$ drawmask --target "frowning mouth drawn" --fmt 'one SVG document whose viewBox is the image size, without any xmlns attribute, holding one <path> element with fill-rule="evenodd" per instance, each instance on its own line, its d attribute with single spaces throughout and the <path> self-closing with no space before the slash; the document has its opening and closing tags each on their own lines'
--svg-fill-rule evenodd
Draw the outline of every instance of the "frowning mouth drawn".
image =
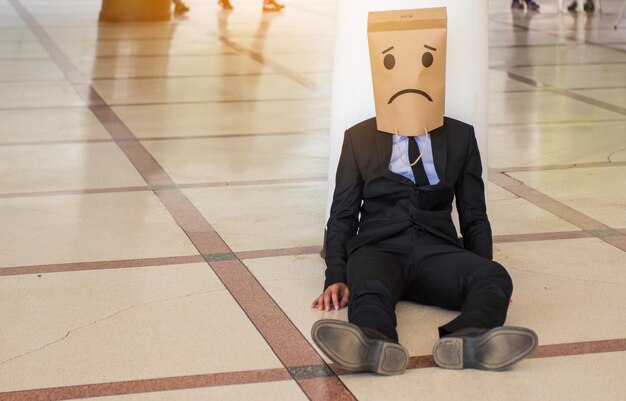
<svg viewBox="0 0 626 401">
<path fill-rule="evenodd" d="M 428 101 L 432 102 L 433 101 L 430 95 L 423 91 L 418 89 L 406 89 L 399 91 L 396 93 L 389 99 L 388 104 L 390 104 L 398 97 L 403 94 L 410 93 L 414 93 L 419 94 L 425 97 Z"/>
</svg>

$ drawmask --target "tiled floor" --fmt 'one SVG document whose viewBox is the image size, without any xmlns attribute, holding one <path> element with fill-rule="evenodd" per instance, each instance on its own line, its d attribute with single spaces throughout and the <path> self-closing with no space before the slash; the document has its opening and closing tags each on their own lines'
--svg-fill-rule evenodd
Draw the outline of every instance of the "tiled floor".
<svg viewBox="0 0 626 401">
<path fill-rule="evenodd" d="M 214 1 L 188 0 L 192 12 L 165 23 L 96 24 L 100 0 L 0 0 L 0 401 L 9 400 L 345 400 L 626 400 L 626 93 L 626 19 L 618 30 L 611 29 L 622 0 L 602 0 L 604 12 L 591 15 L 558 14 L 555 2 L 542 2 L 542 13 L 511 13 L 507 0 L 490 0 L 490 105 L 488 205 L 494 233 L 495 256 L 510 272 L 516 285 L 508 323 L 532 327 L 540 336 L 540 346 L 532 358 L 503 373 L 436 369 L 430 354 L 438 326 L 454 316 L 453 312 L 407 303 L 398 305 L 400 338 L 412 355 L 406 374 L 389 378 L 343 372 L 321 355 L 309 337 L 310 326 L 321 317 L 347 318 L 345 309 L 327 313 L 309 309 L 310 301 L 322 290 L 324 263 L 318 254 L 322 241 L 327 192 L 330 96 L 336 1 L 289 0 L 280 15 L 262 15 L 259 1 L 237 0 L 233 13 L 221 13 Z"/>
</svg>

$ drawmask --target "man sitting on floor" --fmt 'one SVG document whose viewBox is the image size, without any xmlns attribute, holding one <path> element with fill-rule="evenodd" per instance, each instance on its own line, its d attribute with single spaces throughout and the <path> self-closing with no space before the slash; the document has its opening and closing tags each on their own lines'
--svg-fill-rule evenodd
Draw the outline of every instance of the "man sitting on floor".
<svg viewBox="0 0 626 401">
<path fill-rule="evenodd" d="M 311 306 L 326 311 L 348 306 L 349 323 L 338 320 L 319 320 L 312 328 L 312 339 L 327 356 L 346 369 L 390 375 L 404 372 L 409 356 L 407 350 L 398 343 L 395 308 L 400 299 L 460 311 L 460 315 L 439 329 L 440 338 L 433 348 L 434 360 L 440 367 L 453 369 L 472 368 L 500 371 L 530 354 L 537 345 L 537 335 L 530 329 L 503 326 L 513 288 L 511 278 L 503 267 L 492 259 L 491 227 L 487 217 L 479 149 L 472 126 L 444 116 L 446 33 L 446 8 L 370 13 L 368 25 L 370 56 L 377 117 L 359 123 L 346 131 L 336 177 L 336 185 L 327 228 L 325 261 L 327 265 L 324 291 Z M 463 242 L 461 246 L 451 217 L 452 202 L 455 196 Z"/>
</svg>

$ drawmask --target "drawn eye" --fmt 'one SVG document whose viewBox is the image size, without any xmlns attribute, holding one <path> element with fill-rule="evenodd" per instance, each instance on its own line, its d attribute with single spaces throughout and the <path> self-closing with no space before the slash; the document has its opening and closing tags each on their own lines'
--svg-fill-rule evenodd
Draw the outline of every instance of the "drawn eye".
<svg viewBox="0 0 626 401">
<path fill-rule="evenodd" d="M 431 66 L 433 62 L 434 59 L 432 53 L 428 52 L 425 52 L 422 56 L 422 64 L 427 68 Z"/>
<path fill-rule="evenodd" d="M 391 54 L 386 54 L 383 61 L 385 68 L 387 68 L 389 70 L 393 69 L 395 65 L 395 57 Z"/>
</svg>

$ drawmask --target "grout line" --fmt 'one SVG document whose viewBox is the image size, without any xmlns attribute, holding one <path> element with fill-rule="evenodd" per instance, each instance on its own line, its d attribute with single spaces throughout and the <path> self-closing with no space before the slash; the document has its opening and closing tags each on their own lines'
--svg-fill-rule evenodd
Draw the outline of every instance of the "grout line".
<svg viewBox="0 0 626 401">
<path fill-rule="evenodd" d="M 138 140 L 143 142 L 148 141 L 188 140 L 203 139 L 211 139 L 260 137 L 283 136 L 313 135 L 316 134 L 327 134 L 329 130 L 320 128 L 321 129 L 313 129 L 306 131 L 273 132 L 261 133 L 239 133 L 231 134 L 201 135 L 164 136 L 160 137 L 137 137 Z M 34 141 L 10 142 L 0 143 L 0 147 L 23 146 L 50 145 L 65 144 L 80 144 L 103 143 L 111 143 L 115 141 L 111 138 L 105 139 L 78 139 Z"/>
<path fill-rule="evenodd" d="M 590 120 L 545 121 L 541 121 L 517 123 L 493 123 L 489 124 L 489 127 L 529 127 L 552 126 L 565 126 L 587 124 L 608 124 L 621 123 L 626 121 L 626 118 L 619 118 L 612 119 Z M 538 92 L 533 90 L 534 91 L 517 91 L 520 92 L 525 92 L 527 93 Z M 494 93 L 509 93 L 507 92 L 491 92 Z"/>
<path fill-rule="evenodd" d="M 244 99 L 222 100 L 207 100 L 187 101 L 165 102 L 122 103 L 110 104 L 109 107 L 115 107 L 113 108 L 124 107 L 158 106 L 174 105 L 173 106 L 181 105 L 214 104 L 247 103 L 278 102 L 318 101 L 326 97 L 319 95 L 305 98 L 288 98 L 266 99 Z M 50 109 L 83 108 L 83 106 L 71 105 L 46 105 L 42 106 L 14 107 L 0 107 L 0 111 L 14 111 L 27 110 Z"/>
<path fill-rule="evenodd" d="M 325 182 L 329 179 L 326 175 L 319 177 L 302 177 L 296 178 L 253 180 L 229 181 L 199 182 L 199 183 L 178 184 L 173 183 L 169 184 L 155 184 L 148 186 L 116 187 L 75 190 L 60 190 L 29 192 L 7 193 L 4 194 L 0 193 L 0 199 L 22 198 L 29 197 L 43 197 L 73 195 L 103 194 L 127 192 L 150 191 L 161 189 L 174 189 L 172 188 L 185 189 L 212 188 L 217 187 L 232 187 L 249 186 L 270 185 L 293 184 L 316 182 Z"/>
<path fill-rule="evenodd" d="M 489 171 L 495 173 L 521 172 L 530 171 L 541 171 L 558 170 L 578 168 L 610 167 L 621 167 L 626 166 L 626 161 L 622 162 L 610 162 L 596 162 L 578 163 L 555 165 L 532 166 L 522 167 L 510 167 L 494 168 L 490 168 Z"/>
<path fill-rule="evenodd" d="M 271 72 L 259 72 L 237 73 L 205 74 L 173 75 L 166 76 L 158 75 L 148 75 L 126 76 L 107 76 L 91 77 L 91 81 L 129 81 L 136 80 L 159 79 L 165 80 L 175 78 L 194 78 L 217 77 L 219 78 L 224 77 L 245 77 L 254 76 L 258 77 L 263 76 L 268 76 L 285 75 L 280 72 L 275 71 Z M 327 70 L 308 70 L 301 72 L 308 74 L 330 73 L 333 71 Z M 21 80 L 18 82 L 29 82 L 52 81 L 51 79 L 43 79 L 39 80 Z M 12 79 L 10 82 L 14 82 Z"/>
<path fill-rule="evenodd" d="M 145 148 L 108 104 L 99 95 L 91 85 L 85 83 L 75 67 L 29 12 L 20 4 L 19 0 L 8 0 L 32 31 L 73 85 L 81 97 L 85 99 L 91 110 L 150 187 L 158 187 L 153 191 L 197 249 L 201 255 L 212 254 L 232 254 L 232 251 L 210 224 L 176 185 L 166 172 Z M 229 292 L 281 362 L 287 369 L 299 366 L 324 363 L 316 351 L 240 259 L 207 261 L 208 266 L 214 271 Z M 354 396 L 336 376 L 327 378 L 340 399 L 355 400 Z M 299 386 L 312 401 L 322 400 L 321 396 L 305 382 L 294 377 Z"/>
</svg>

